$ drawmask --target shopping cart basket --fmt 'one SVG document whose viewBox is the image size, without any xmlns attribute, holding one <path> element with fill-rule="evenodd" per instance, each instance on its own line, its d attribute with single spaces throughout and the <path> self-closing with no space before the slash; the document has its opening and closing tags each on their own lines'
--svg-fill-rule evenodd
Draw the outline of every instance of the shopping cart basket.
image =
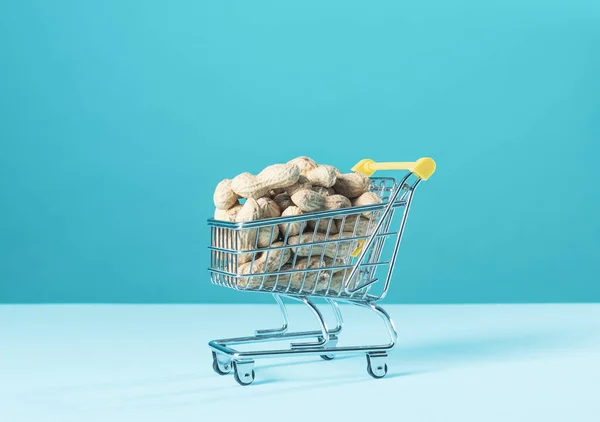
<svg viewBox="0 0 600 422">
<path fill-rule="evenodd" d="M 214 371 L 223 376 L 233 371 L 236 381 L 242 385 L 250 385 L 255 377 L 254 362 L 256 358 L 317 355 L 328 361 L 341 354 L 365 353 L 367 358 L 367 372 L 375 378 L 383 378 L 387 372 L 387 352 L 395 346 L 397 335 L 393 322 L 385 310 L 375 303 L 386 297 L 395 264 L 398 250 L 415 189 L 421 181 L 429 178 L 435 170 L 435 162 L 430 158 L 422 158 L 414 162 L 390 163 L 377 163 L 371 160 L 363 160 L 351 169 L 371 176 L 377 170 L 403 170 L 408 171 L 398 180 L 388 177 L 371 177 L 370 190 L 382 197 L 382 203 L 378 204 L 238 223 L 209 219 L 208 224 L 211 230 L 211 261 L 209 270 L 212 283 L 237 290 L 272 294 L 284 316 L 281 328 L 256 330 L 253 336 L 213 340 L 208 343 L 212 353 Z M 370 310 L 379 316 L 386 326 L 389 337 L 388 343 L 372 345 L 336 346 L 343 324 L 342 316 L 338 302 L 350 303 Z M 317 320 L 319 330 L 288 332 L 288 314 L 282 297 L 298 300 L 308 307 Z M 288 348 L 245 351 L 236 350 L 232 346 L 299 339 L 315 339 L 311 341 L 292 342 Z M 321 311 L 314 302 L 314 298 L 323 298 L 331 307 L 336 320 L 336 327 L 328 327 Z M 238 247 L 243 239 L 256 239 L 253 249 L 240 251 Z M 258 248 L 259 235 L 270 236 L 270 248 Z M 399 228 L 395 231 L 391 221 L 399 219 Z"/>
</svg>

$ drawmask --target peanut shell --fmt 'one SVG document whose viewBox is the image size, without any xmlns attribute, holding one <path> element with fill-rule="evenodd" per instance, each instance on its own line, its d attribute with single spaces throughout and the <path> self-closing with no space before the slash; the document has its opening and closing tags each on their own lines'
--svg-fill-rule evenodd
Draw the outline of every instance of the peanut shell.
<svg viewBox="0 0 600 422">
<path fill-rule="evenodd" d="M 276 164 L 267 167 L 255 176 L 250 173 L 243 173 L 235 177 L 231 183 L 231 189 L 238 195 L 245 198 L 252 198 L 256 199 L 266 195 L 273 189 L 288 187 L 296 183 L 300 175 L 299 169 L 296 165 L 284 164 Z"/>
<path fill-rule="evenodd" d="M 364 193 L 367 192 L 370 186 L 370 178 L 362 173 L 354 172 L 352 173 L 337 175 L 334 188 L 337 193 L 347 197 L 348 198 L 354 198 L 358 197 Z"/>
<path fill-rule="evenodd" d="M 303 222 L 295 222 L 291 223 L 284 223 L 279 225 L 279 231 L 283 239 L 287 235 L 288 237 L 298 235 L 301 231 L 303 226 Z M 300 215 L 303 213 L 297 206 L 292 205 L 284 210 L 281 217 Z"/>
<path fill-rule="evenodd" d="M 307 173 L 306 177 L 309 183 L 316 186 L 320 186 L 329 188 L 335 185 L 336 179 L 336 174 L 333 167 L 324 165 L 320 165 Z"/>
<path fill-rule="evenodd" d="M 323 210 L 325 209 L 325 197 L 324 197 L 316 192 L 309 189 L 301 189 L 292 195 L 291 200 L 304 212 L 313 212 Z"/>
<path fill-rule="evenodd" d="M 275 196 L 274 200 L 277 204 L 282 212 L 290 206 L 294 205 L 289 194 L 285 193 L 282 193 Z"/>
<path fill-rule="evenodd" d="M 317 167 L 317 163 L 312 159 L 306 156 L 301 156 L 288 161 L 288 164 L 296 165 L 299 169 L 301 175 L 305 176 L 311 170 Z"/>
<path fill-rule="evenodd" d="M 227 210 L 231 208 L 234 204 L 238 202 L 239 197 L 231 188 L 232 180 L 228 179 L 223 179 L 217 186 L 214 193 L 213 198 L 214 204 L 217 209 L 223 210 Z"/>
</svg>

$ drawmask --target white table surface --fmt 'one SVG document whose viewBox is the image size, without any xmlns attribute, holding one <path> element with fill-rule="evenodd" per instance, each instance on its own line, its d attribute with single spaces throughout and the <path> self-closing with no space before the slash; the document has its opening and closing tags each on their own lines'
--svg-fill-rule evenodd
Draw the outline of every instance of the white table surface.
<svg viewBox="0 0 600 422">
<path fill-rule="evenodd" d="M 255 384 L 241 388 L 231 376 L 219 376 L 212 371 L 210 351 L 205 343 L 214 338 L 251 334 L 254 328 L 269 328 L 280 324 L 277 307 L 266 305 L 82 305 L 0 306 L 0 422 L 41 421 L 207 421 L 211 418 L 248 421 L 289 420 L 327 420 L 472 421 L 600 421 L 600 305 L 479 305 L 423 306 L 387 305 L 400 333 L 398 346 L 390 353 L 388 377 L 377 381 L 366 374 L 365 356 L 344 357 L 328 362 L 315 357 L 257 360 Z M 343 306 L 346 324 L 339 343 L 386 340 L 380 321 L 364 310 Z M 298 306 L 292 306 L 289 315 L 300 329 L 313 327 L 310 313 Z"/>
</svg>

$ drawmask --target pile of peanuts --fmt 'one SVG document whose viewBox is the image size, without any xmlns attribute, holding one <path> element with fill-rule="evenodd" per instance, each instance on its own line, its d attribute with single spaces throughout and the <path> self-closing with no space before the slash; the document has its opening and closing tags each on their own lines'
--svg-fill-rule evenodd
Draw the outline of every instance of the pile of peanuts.
<svg viewBox="0 0 600 422">
<path fill-rule="evenodd" d="M 217 185 L 214 195 L 215 219 L 233 222 L 245 222 L 277 217 L 309 214 L 314 212 L 382 203 L 381 197 L 369 191 L 370 178 L 358 172 L 342 173 L 333 166 L 316 163 L 312 158 L 302 156 L 283 164 L 276 164 L 267 167 L 258 174 L 242 173 L 232 179 L 224 179 Z M 281 224 L 253 230 L 241 230 L 237 235 L 238 250 L 242 251 L 273 246 L 283 246 L 284 237 L 290 246 L 325 240 L 327 235 L 336 234 L 336 239 L 364 235 L 371 229 L 369 213 L 346 216 L 343 223 L 338 219 L 325 219 L 314 221 Z M 249 274 L 252 265 L 252 273 L 283 271 L 292 255 L 289 247 L 261 255 L 252 260 L 252 254 L 239 254 L 237 274 Z M 344 254 L 333 244 L 293 249 L 296 256 L 293 268 L 308 268 L 321 263 L 310 255 L 318 255 L 331 260 Z M 310 283 L 325 281 L 309 278 L 307 286 L 304 274 L 300 273 L 306 288 L 310 288 Z M 243 278 L 238 282 L 251 283 L 253 278 Z M 301 233 L 302 228 L 311 233 L 309 237 Z M 245 198 L 245 202 L 241 205 L 240 198 Z M 347 241 L 347 248 L 352 247 Z"/>
</svg>

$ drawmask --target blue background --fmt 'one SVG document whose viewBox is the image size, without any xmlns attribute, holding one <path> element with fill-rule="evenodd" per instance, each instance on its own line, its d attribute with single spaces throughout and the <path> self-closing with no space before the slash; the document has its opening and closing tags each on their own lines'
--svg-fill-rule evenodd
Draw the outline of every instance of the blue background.
<svg viewBox="0 0 600 422">
<path fill-rule="evenodd" d="M 397 274 L 388 298 L 390 302 L 497 302 L 600 301 L 600 198 L 598 161 L 600 152 L 600 3 L 594 0 L 520 1 L 313 1 L 35 1 L 6 3 L 0 16 L 0 302 L 224 302 L 269 300 L 261 295 L 244 294 L 212 286 L 208 280 L 208 231 L 204 221 L 212 214 L 212 190 L 219 180 L 305 154 L 346 170 L 364 156 L 380 160 L 412 160 L 427 154 L 438 161 L 438 173 L 418 190 L 401 251 L 402 274 Z"/>
</svg>

